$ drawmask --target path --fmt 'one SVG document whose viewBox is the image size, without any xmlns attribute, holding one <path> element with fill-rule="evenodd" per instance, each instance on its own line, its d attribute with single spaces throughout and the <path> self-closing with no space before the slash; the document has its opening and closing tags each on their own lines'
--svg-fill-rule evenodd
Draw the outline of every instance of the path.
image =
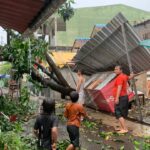
<svg viewBox="0 0 150 150">
<path fill-rule="evenodd" d="M 96 111 L 92 109 L 86 108 L 87 111 L 93 119 L 97 122 L 96 126 L 92 128 L 88 128 L 84 126 L 81 127 L 80 132 L 80 142 L 82 149 L 80 150 L 118 150 L 123 146 L 125 150 L 133 150 L 134 148 L 132 142 L 131 133 L 121 136 L 114 136 L 116 135 L 107 136 L 103 139 L 99 134 L 103 132 L 107 133 L 111 133 L 114 131 L 113 126 L 118 126 L 117 121 L 114 116 L 112 116 Z M 58 141 L 60 141 L 68 139 L 68 134 L 66 128 L 66 120 L 64 120 L 63 115 L 64 103 L 66 102 L 59 100 L 61 101 L 57 101 L 56 108 L 56 113 L 59 117 L 59 129 L 58 127 L 59 132 L 59 136 Z M 140 136 L 144 134 L 148 136 L 149 135 L 150 127 L 129 121 L 127 121 L 127 124 L 129 128 L 133 130 L 132 134 Z M 34 118 L 29 120 L 30 121 L 25 124 L 26 131 L 26 135 L 28 136 L 32 134 L 34 122 L 35 122 L 35 116 Z M 39 107 L 42 101 L 43 97 L 31 97 L 32 100 L 39 103 Z M 37 114 L 38 116 L 39 110 L 39 109 L 38 109 Z"/>
</svg>

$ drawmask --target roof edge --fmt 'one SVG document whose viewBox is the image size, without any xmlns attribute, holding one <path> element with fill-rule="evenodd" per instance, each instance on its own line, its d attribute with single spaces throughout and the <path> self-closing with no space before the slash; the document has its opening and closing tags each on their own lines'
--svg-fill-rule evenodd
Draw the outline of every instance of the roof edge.
<svg viewBox="0 0 150 150">
<path fill-rule="evenodd" d="M 34 19 L 33 22 L 29 23 L 31 24 L 30 27 L 27 28 L 23 34 L 23 37 L 27 37 L 29 36 L 40 27 L 41 24 L 44 23 L 56 10 L 67 0 L 51 0 L 49 4 L 47 4 L 47 5 L 42 12 L 40 12 L 35 21 Z"/>
</svg>

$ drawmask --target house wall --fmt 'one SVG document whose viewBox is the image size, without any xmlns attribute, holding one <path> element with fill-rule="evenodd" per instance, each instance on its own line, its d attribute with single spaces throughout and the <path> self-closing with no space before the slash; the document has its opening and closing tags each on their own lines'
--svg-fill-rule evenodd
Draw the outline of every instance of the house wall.
<svg viewBox="0 0 150 150">
<path fill-rule="evenodd" d="M 149 39 L 150 37 L 150 21 L 145 22 L 147 23 L 143 23 L 139 25 L 135 25 L 134 28 L 142 40 L 143 39 Z"/>
<path fill-rule="evenodd" d="M 146 71 L 145 73 L 141 73 L 143 74 L 137 76 L 136 79 L 138 79 L 136 82 L 137 90 L 141 91 L 142 92 L 146 95 L 147 85 L 146 86 L 147 82 Z"/>
</svg>

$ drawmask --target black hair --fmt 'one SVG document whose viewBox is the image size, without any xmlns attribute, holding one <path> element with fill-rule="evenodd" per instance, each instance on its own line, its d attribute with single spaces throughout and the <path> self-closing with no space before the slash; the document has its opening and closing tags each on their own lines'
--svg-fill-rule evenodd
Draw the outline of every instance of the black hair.
<svg viewBox="0 0 150 150">
<path fill-rule="evenodd" d="M 82 74 L 84 74 L 84 71 L 81 69 L 77 70 Z"/>
<path fill-rule="evenodd" d="M 74 103 L 78 101 L 79 95 L 76 91 L 72 91 L 70 94 L 71 101 Z"/>
<path fill-rule="evenodd" d="M 50 114 L 55 112 L 55 100 L 49 99 L 50 100 L 44 99 L 42 104 L 43 108 L 43 112 L 46 113 Z"/>
<path fill-rule="evenodd" d="M 118 64 L 116 65 L 115 66 L 115 67 L 119 67 L 121 71 L 122 70 L 123 72 L 123 68 L 122 65 Z"/>
</svg>

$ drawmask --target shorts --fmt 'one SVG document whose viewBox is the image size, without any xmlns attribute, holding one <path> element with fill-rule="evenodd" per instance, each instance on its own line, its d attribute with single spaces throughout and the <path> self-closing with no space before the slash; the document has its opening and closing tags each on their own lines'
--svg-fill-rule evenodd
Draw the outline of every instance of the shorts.
<svg viewBox="0 0 150 150">
<path fill-rule="evenodd" d="M 120 97 L 119 98 L 119 103 L 115 105 L 115 115 L 118 120 L 120 117 L 126 118 L 128 115 L 128 106 L 129 108 L 128 96 L 122 96 Z"/>
<path fill-rule="evenodd" d="M 69 125 L 68 124 L 67 129 L 71 143 L 71 145 L 72 143 L 75 148 L 78 147 L 79 147 L 79 127 L 73 125 Z"/>
<path fill-rule="evenodd" d="M 38 140 L 37 145 L 37 150 L 52 150 L 51 143 L 49 140 L 44 140 L 40 139 L 42 140 Z"/>
</svg>

